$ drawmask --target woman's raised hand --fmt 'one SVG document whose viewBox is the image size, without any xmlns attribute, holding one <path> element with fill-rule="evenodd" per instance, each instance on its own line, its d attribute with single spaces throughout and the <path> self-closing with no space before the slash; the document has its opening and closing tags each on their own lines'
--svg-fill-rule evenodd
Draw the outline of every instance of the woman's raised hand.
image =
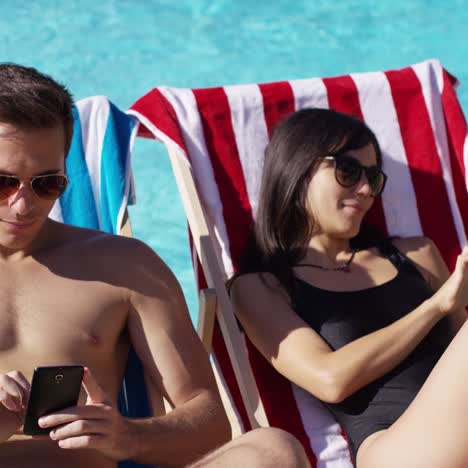
<svg viewBox="0 0 468 468">
<path fill-rule="evenodd" d="M 432 299 L 439 308 L 442 314 L 446 315 L 462 308 L 468 306 L 468 246 L 465 246 L 459 256 L 458 256 L 455 268 L 452 274 L 439 290 L 434 295 Z"/>
<path fill-rule="evenodd" d="M 24 414 L 29 396 L 30 384 L 24 375 L 18 371 L 11 371 L 4 374 L 0 374 L 0 441 L 8 439 L 16 430 L 20 428 L 23 423 Z"/>
</svg>

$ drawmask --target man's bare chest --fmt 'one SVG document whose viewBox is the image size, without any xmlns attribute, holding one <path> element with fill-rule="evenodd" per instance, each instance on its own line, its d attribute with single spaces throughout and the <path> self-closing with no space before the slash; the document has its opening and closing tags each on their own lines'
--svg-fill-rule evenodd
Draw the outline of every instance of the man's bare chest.
<svg viewBox="0 0 468 468">
<path fill-rule="evenodd" d="M 49 363 L 56 357 L 59 362 L 88 361 L 91 353 L 107 356 L 112 352 L 125 327 L 127 312 L 127 305 L 121 288 L 108 282 L 80 274 L 58 275 L 43 268 L 33 268 L 18 273 L 0 276 L 0 355 L 4 359 L 19 357 Z"/>
</svg>

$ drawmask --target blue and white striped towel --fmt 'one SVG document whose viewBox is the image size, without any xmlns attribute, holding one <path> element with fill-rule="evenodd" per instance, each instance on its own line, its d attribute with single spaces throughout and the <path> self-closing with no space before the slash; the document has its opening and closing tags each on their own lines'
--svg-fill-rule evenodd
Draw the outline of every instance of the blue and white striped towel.
<svg viewBox="0 0 468 468">
<path fill-rule="evenodd" d="M 104 96 L 97 96 L 79 100 L 74 109 L 75 122 L 73 139 L 66 163 L 67 174 L 70 180 L 68 189 L 55 204 L 49 216 L 53 219 L 78 226 L 98 229 L 115 234 L 120 231 L 125 210 L 128 204 L 133 202 L 132 178 L 130 164 L 131 151 L 138 127 L 136 119 L 121 111 Z"/>
</svg>

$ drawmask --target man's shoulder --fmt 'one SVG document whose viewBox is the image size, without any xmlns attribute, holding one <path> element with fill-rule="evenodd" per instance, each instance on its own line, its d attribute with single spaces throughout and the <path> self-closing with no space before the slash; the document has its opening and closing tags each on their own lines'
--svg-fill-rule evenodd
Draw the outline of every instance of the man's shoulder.
<svg viewBox="0 0 468 468">
<path fill-rule="evenodd" d="M 137 264 L 141 265 L 150 264 L 154 267 L 165 267 L 164 263 L 154 250 L 141 240 L 131 237 L 107 233 L 102 231 L 57 223 L 56 229 L 59 233 L 58 237 L 60 241 L 57 246 L 57 250 L 62 254 L 64 253 L 77 254 L 83 257 L 92 257 L 98 262 L 106 261 L 110 265 L 114 264 L 119 265 L 125 264 L 129 267 L 133 264 Z"/>
<path fill-rule="evenodd" d="M 63 248 L 82 248 L 86 250 L 98 247 L 114 248 L 118 247 L 126 249 L 137 248 L 138 245 L 146 245 L 137 239 L 105 232 L 99 230 L 75 226 L 62 223 L 54 223 L 55 237 L 59 240 L 58 245 Z"/>
</svg>

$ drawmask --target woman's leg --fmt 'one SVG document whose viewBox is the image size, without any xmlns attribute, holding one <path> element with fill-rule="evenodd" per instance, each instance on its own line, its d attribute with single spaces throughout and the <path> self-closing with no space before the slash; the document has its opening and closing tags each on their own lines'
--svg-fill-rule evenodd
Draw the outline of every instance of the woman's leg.
<svg viewBox="0 0 468 468">
<path fill-rule="evenodd" d="M 468 323 L 466 321 L 433 370 L 413 402 L 401 417 L 387 430 L 364 442 L 358 452 L 357 461 L 358 468 L 395 468 L 459 468 L 468 467 Z"/>
<path fill-rule="evenodd" d="M 241 467 L 250 468 L 310 468 L 307 458 L 303 449 L 299 442 L 290 434 L 282 430 L 270 428 L 252 430 L 221 447 L 189 467 L 191 468 L 237 468 Z"/>
</svg>

